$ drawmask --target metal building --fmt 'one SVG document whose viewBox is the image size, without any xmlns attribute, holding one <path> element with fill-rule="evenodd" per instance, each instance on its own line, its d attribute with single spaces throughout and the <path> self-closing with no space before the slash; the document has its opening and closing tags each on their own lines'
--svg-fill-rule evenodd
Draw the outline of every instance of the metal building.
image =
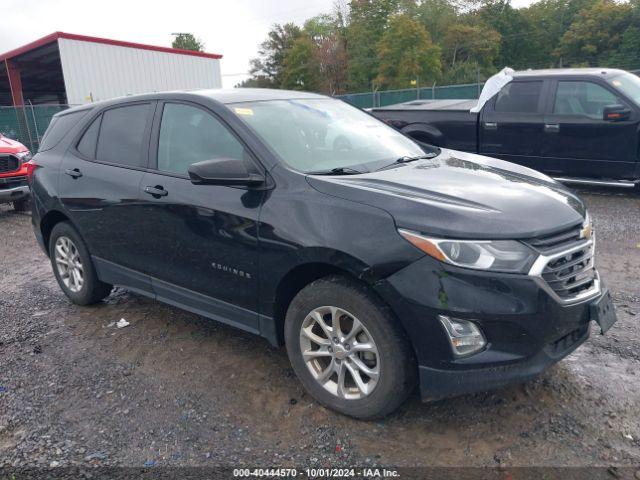
<svg viewBox="0 0 640 480">
<path fill-rule="evenodd" d="M 40 105 L 45 104 L 74 105 L 133 94 L 180 89 L 221 88 L 220 60 L 223 55 L 161 47 L 60 32 L 56 32 L 21 47 L 0 55 L 0 105 L 21 106 L 25 104 Z"/>
</svg>

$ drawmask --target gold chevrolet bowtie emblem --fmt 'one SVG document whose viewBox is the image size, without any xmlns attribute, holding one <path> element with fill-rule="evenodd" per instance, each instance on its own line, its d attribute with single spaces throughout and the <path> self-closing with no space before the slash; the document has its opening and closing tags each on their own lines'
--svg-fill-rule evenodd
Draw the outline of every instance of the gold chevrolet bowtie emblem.
<svg viewBox="0 0 640 480">
<path fill-rule="evenodd" d="M 589 239 L 592 237 L 592 229 L 591 225 L 587 224 L 589 225 L 584 226 L 580 232 L 580 238 Z"/>
</svg>

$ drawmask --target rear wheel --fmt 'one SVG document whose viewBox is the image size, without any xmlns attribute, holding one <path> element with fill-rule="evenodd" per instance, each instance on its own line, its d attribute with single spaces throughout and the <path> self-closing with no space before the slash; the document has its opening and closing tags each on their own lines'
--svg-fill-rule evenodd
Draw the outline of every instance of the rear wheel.
<svg viewBox="0 0 640 480">
<path fill-rule="evenodd" d="M 285 322 L 285 338 L 289 357 L 294 370 L 304 386 L 314 398 L 327 407 L 347 415 L 362 419 L 381 418 L 394 411 L 403 403 L 416 385 L 416 367 L 409 342 L 388 308 L 364 286 L 343 277 L 328 277 L 314 282 L 303 289 L 293 300 L 288 310 Z"/>
<path fill-rule="evenodd" d="M 110 294 L 112 286 L 99 280 L 87 249 L 79 234 L 72 225 L 66 222 L 61 222 L 54 227 L 50 235 L 49 246 L 50 257 L 56 280 L 67 297 L 74 303 L 80 305 L 90 305 L 98 302 Z"/>
<path fill-rule="evenodd" d="M 14 211 L 19 212 L 23 212 L 28 210 L 30 206 L 30 201 L 28 197 L 13 202 L 13 205 Z"/>
</svg>

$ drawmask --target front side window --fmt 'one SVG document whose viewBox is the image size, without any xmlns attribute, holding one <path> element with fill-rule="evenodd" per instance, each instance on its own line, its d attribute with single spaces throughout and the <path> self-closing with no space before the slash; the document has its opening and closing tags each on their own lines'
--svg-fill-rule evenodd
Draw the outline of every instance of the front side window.
<svg viewBox="0 0 640 480">
<path fill-rule="evenodd" d="M 186 175 L 190 165 L 201 161 L 219 158 L 231 158 L 240 160 L 244 159 L 244 147 L 229 131 L 222 123 L 209 113 L 197 107 L 184 104 L 169 104 L 164 105 L 158 144 L 158 170 L 166 172 Z"/>
<path fill-rule="evenodd" d="M 602 119 L 605 106 L 621 103 L 615 95 L 603 87 L 594 83 L 582 81 L 560 81 L 557 88 L 553 113 L 555 114 L 583 116 L 595 119 Z"/>
<path fill-rule="evenodd" d="M 126 166 L 137 167 L 146 167 L 143 144 L 149 114 L 150 104 L 136 104 L 106 110 L 103 114 L 98 141 L 96 158 L 100 161 Z"/>
<path fill-rule="evenodd" d="M 513 82 L 509 83 L 503 87 L 497 96 L 494 108 L 496 112 L 523 113 L 537 113 L 539 109 L 539 102 L 542 89 L 542 81 L 532 81 L 530 82 Z"/>
<path fill-rule="evenodd" d="M 415 142 L 379 120 L 350 105 L 338 100 L 325 98 L 274 100 L 237 103 L 229 105 L 230 109 L 260 136 L 285 164 L 294 169 L 305 173 L 329 170 L 336 168 L 351 168 L 360 171 L 371 171 L 399 158 L 419 156 L 426 153 Z"/>
</svg>

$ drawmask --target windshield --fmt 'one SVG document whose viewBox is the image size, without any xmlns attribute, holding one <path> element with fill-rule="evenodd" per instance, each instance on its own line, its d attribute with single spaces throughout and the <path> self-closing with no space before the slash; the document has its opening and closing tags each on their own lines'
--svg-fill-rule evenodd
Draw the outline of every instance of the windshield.
<svg viewBox="0 0 640 480">
<path fill-rule="evenodd" d="M 638 76 L 628 73 L 624 73 L 607 80 L 610 84 L 623 93 L 637 104 L 640 105 L 640 79 Z"/>
<path fill-rule="evenodd" d="M 312 172 L 329 171 L 335 169 L 350 169 L 362 172 L 374 170 L 379 167 L 402 157 L 413 157 L 426 154 L 419 145 L 382 122 L 340 100 L 328 99 L 300 99 L 247 102 L 230 105 L 231 110 L 256 131 L 259 136 L 267 143 L 290 168 L 307 173 Z"/>
</svg>

